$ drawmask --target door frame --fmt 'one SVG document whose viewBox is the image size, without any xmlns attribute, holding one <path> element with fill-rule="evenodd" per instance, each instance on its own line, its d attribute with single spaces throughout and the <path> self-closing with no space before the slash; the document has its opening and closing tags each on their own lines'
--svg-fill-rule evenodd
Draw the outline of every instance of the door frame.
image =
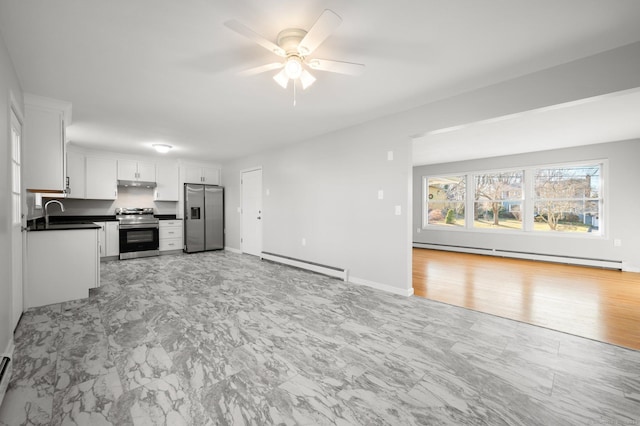
<svg viewBox="0 0 640 426">
<path fill-rule="evenodd" d="M 244 228 L 243 224 L 244 210 L 244 193 L 243 174 L 246 173 L 256 171 L 261 171 L 261 182 L 262 184 L 262 178 L 263 166 L 256 166 L 240 170 L 240 176 L 239 174 L 240 182 L 240 205 L 241 203 L 240 212 L 241 215 L 240 220 L 240 252 L 244 253 L 243 247 L 244 243 Z M 260 252 L 262 252 L 262 246 L 263 238 L 262 240 L 263 235 L 261 235 L 261 243 Z M 260 191 L 262 194 L 262 185 L 261 185 Z M 261 234 L 262 232 L 262 226 L 261 228 Z"/>
<path fill-rule="evenodd" d="M 20 263 L 21 274 L 20 275 L 21 283 L 15 283 L 13 268 L 15 265 L 14 258 L 16 254 L 13 249 L 15 243 L 14 239 L 13 204 L 13 197 L 11 197 L 10 205 L 11 209 L 11 255 L 10 262 L 12 270 L 11 275 L 11 287 L 12 291 L 11 304 L 11 328 L 13 333 L 17 327 L 23 313 L 25 304 L 24 295 L 25 284 L 27 280 L 27 275 L 26 261 L 27 257 L 26 248 L 26 234 L 24 231 L 26 227 L 26 214 L 27 210 L 24 184 L 24 115 L 16 98 L 10 89 L 9 94 L 8 138 L 10 143 L 9 154 L 10 170 L 13 159 L 13 137 L 12 132 L 14 125 L 14 116 L 19 126 L 20 142 L 20 206 L 21 216 L 19 244 L 20 246 L 19 255 L 21 256 Z M 16 306 L 13 292 L 18 285 L 22 294 L 20 301 L 21 306 Z M 13 194 L 13 173 L 10 172 L 10 193 Z M 16 319 L 15 317 L 18 309 L 20 313 Z"/>
</svg>

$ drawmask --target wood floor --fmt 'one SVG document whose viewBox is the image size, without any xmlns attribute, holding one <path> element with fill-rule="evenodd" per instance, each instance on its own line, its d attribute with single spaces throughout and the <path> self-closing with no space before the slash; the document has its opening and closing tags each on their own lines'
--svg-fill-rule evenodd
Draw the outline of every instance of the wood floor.
<svg viewBox="0 0 640 426">
<path fill-rule="evenodd" d="M 640 350 L 640 274 L 549 263 L 413 248 L 413 284 L 415 295 L 580 336 L 634 349 Z"/>
</svg>

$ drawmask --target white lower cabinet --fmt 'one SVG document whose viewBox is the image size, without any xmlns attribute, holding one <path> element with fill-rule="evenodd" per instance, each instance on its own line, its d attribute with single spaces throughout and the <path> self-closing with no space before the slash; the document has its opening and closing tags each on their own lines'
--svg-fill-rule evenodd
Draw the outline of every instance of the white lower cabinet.
<svg viewBox="0 0 640 426">
<path fill-rule="evenodd" d="M 100 257 L 115 257 L 119 256 L 119 222 L 113 221 L 107 222 L 94 222 L 102 228 L 99 231 L 99 249 Z"/>
<path fill-rule="evenodd" d="M 175 219 L 173 220 L 160 220 L 159 225 L 159 248 L 160 252 L 166 251 L 181 250 L 183 249 L 183 220 Z"/>
<path fill-rule="evenodd" d="M 106 245 L 105 250 L 106 256 L 119 256 L 119 222 L 111 221 L 106 223 L 106 239 L 105 237 Z"/>
<path fill-rule="evenodd" d="M 88 297 L 90 288 L 99 286 L 99 276 L 98 229 L 77 229 L 69 230 L 32 231 L 27 233 L 27 279 L 24 290 L 25 296 L 25 308 L 29 308 L 84 298 Z"/>
</svg>

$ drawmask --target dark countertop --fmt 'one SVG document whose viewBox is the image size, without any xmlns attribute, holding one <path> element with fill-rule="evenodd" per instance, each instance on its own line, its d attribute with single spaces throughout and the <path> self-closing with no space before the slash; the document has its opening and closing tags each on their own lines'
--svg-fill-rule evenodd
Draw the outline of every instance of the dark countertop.
<svg viewBox="0 0 640 426">
<path fill-rule="evenodd" d="M 65 230 L 75 230 L 96 229 L 100 229 L 101 227 L 92 222 L 80 222 L 51 223 L 47 226 L 44 222 L 37 222 L 27 227 L 27 230 L 31 232 L 34 231 L 42 231 Z"/>
<path fill-rule="evenodd" d="M 49 216 L 49 226 L 46 226 L 44 217 L 43 217 L 27 221 L 27 231 L 33 231 L 66 230 L 91 229 L 100 229 L 100 226 L 95 224 L 94 222 L 116 221 L 115 215 L 103 215 L 99 216 Z"/>
<path fill-rule="evenodd" d="M 116 216 L 114 215 L 106 215 L 68 216 L 53 216 L 53 215 L 49 217 L 50 223 L 56 223 L 77 222 L 75 223 L 84 222 L 100 222 L 117 221 Z"/>
<path fill-rule="evenodd" d="M 159 219 L 160 220 L 177 220 L 177 218 L 175 214 L 155 214 L 154 217 Z"/>
</svg>

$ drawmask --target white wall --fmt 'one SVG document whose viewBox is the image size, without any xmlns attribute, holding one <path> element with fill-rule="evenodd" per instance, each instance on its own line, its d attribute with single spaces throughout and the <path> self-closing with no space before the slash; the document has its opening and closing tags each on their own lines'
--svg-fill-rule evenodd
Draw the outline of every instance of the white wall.
<svg viewBox="0 0 640 426">
<path fill-rule="evenodd" d="M 347 269 L 353 280 L 402 294 L 410 295 L 412 288 L 408 268 L 410 261 L 410 195 L 407 189 L 411 178 L 410 138 L 366 124 L 315 138 L 272 153 L 252 157 L 223 165 L 223 182 L 225 187 L 226 227 L 226 246 L 240 250 L 240 215 L 236 209 L 241 206 L 240 193 L 240 171 L 251 167 L 263 166 L 263 251 Z M 394 211 L 396 205 L 402 206 L 402 214 L 397 216 Z M 384 200 L 378 200 L 378 190 L 384 190 Z M 393 151 L 393 161 L 387 160 L 388 151 Z M 306 237 L 307 245 L 302 247 L 301 239 Z"/>
<path fill-rule="evenodd" d="M 11 279 L 12 275 L 11 223 L 11 180 L 10 176 L 11 168 L 10 125 L 10 93 L 14 96 L 21 111 L 24 111 L 22 101 L 23 97 L 21 88 L 3 38 L 0 35 L 0 180 L 0 353 L 4 352 L 12 340 L 11 314 L 12 286 Z"/>
<path fill-rule="evenodd" d="M 533 153 L 417 167 L 414 168 L 413 192 L 414 200 L 414 242 L 451 245 L 488 249 L 505 250 L 550 255 L 582 257 L 586 258 L 622 261 L 625 270 L 640 270 L 640 229 L 637 225 L 637 214 L 640 210 L 640 198 L 636 197 L 637 190 L 635 186 L 640 180 L 640 170 L 637 166 L 637 162 L 640 157 L 640 140 L 617 142 Z M 604 236 L 583 238 L 565 235 L 541 235 L 537 233 L 496 233 L 458 230 L 452 231 L 428 229 L 417 233 L 417 228 L 421 226 L 422 176 L 531 166 L 567 162 L 578 162 L 583 161 L 606 160 L 604 203 L 606 214 L 604 221 Z M 622 243 L 621 247 L 614 247 L 614 239 L 620 239 Z"/>
<path fill-rule="evenodd" d="M 407 292 L 411 292 L 411 245 L 413 222 L 407 215 L 408 209 L 413 210 L 409 138 L 429 131 L 628 89 L 640 87 L 640 42 L 525 76 L 428 104 L 420 107 L 307 141 L 269 153 L 223 164 L 223 182 L 226 187 L 226 238 L 228 247 L 240 248 L 240 217 L 236 210 L 240 205 L 240 169 L 262 165 L 264 172 L 264 189 L 269 189 L 272 195 L 264 197 L 264 251 L 349 269 L 351 275 Z M 387 150 L 395 150 L 395 162 L 385 162 Z M 393 206 L 397 204 L 401 205 L 404 213 L 399 217 L 393 215 Z M 385 198 L 381 203 L 376 199 L 379 188 L 385 190 Z M 302 248 L 300 240 L 307 237 L 308 245 Z"/>
</svg>

